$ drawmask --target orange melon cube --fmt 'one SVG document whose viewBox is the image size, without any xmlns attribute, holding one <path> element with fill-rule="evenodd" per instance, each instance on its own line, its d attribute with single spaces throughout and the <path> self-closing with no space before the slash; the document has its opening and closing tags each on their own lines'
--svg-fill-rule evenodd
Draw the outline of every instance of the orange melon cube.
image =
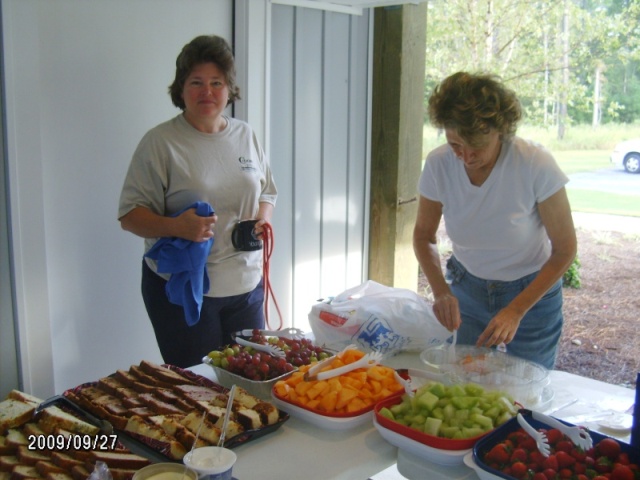
<svg viewBox="0 0 640 480">
<path fill-rule="evenodd" d="M 312 400 L 323 393 L 325 390 L 329 388 L 329 385 L 327 381 L 319 381 L 312 385 L 312 386 L 306 393 L 308 398 Z"/>
<path fill-rule="evenodd" d="M 340 379 L 340 377 L 335 377 L 328 380 L 330 390 L 333 391 L 339 391 L 343 388 Z"/>
<path fill-rule="evenodd" d="M 321 398 L 319 407 L 329 413 L 333 413 L 336 407 L 338 395 L 338 391 L 330 391 L 325 395 Z"/>
<path fill-rule="evenodd" d="M 351 413 L 354 412 L 361 410 L 367 407 L 367 405 L 361 398 L 357 397 L 355 397 L 355 398 L 351 400 L 352 401 L 348 403 L 346 407 L 347 412 Z"/>
<path fill-rule="evenodd" d="M 377 365 L 368 369 L 367 373 L 368 377 L 377 381 L 383 381 L 386 375 L 384 371 L 386 367 L 378 366 Z"/>
<path fill-rule="evenodd" d="M 303 381 L 304 379 L 304 373 L 303 373 L 299 371 L 295 371 L 289 378 L 288 376 L 287 382 L 289 385 L 294 386 Z"/>
<path fill-rule="evenodd" d="M 314 383 L 310 382 L 302 381 L 304 382 L 299 382 L 295 387 L 295 389 L 296 393 L 300 396 L 304 396 L 307 394 L 308 390 L 312 388 L 313 384 Z"/>
<path fill-rule="evenodd" d="M 345 365 L 346 363 L 340 359 L 338 357 L 330 362 L 330 367 L 327 368 L 327 370 L 336 369 L 341 367 Z"/>
<path fill-rule="evenodd" d="M 354 362 L 362 358 L 365 354 L 366 353 L 362 351 L 357 349 L 353 349 L 345 351 L 342 357 L 345 364 L 353 363 Z"/>
<path fill-rule="evenodd" d="M 349 388 L 344 388 L 338 392 L 337 401 L 335 407 L 337 409 L 344 409 L 352 400 L 358 396 L 358 392 Z"/>
<path fill-rule="evenodd" d="M 378 393 L 382 390 L 382 386 L 381 382 L 371 379 L 370 378 L 369 384 L 373 393 Z"/>
</svg>

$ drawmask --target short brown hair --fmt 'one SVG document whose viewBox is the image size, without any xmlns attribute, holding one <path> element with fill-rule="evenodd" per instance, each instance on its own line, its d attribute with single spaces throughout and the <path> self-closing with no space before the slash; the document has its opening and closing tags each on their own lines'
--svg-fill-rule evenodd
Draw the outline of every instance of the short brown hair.
<svg viewBox="0 0 640 480">
<path fill-rule="evenodd" d="M 508 139 L 515 135 L 518 123 L 522 116 L 521 105 L 514 91 L 506 87 L 497 76 L 490 74 L 472 74 L 465 72 L 458 72 L 443 80 L 434 90 L 428 101 L 428 114 L 431 124 L 437 128 L 453 129 L 465 140 L 473 145 L 492 129 L 498 131 L 503 139 Z"/>
<path fill-rule="evenodd" d="M 213 63 L 223 72 L 229 91 L 228 105 L 241 98 L 236 83 L 235 63 L 233 53 L 228 43 L 221 37 L 214 35 L 203 35 L 195 38 L 184 47 L 176 59 L 176 66 L 175 79 L 168 89 L 174 105 L 182 110 L 186 108 L 182 95 L 185 82 L 195 66 L 205 63 Z"/>
</svg>

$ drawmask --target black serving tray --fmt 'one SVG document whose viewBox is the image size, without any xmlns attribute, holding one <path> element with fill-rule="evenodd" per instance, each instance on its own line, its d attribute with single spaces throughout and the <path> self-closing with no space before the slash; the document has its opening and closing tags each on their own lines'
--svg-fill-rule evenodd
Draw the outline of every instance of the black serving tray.
<svg viewBox="0 0 640 480">
<path fill-rule="evenodd" d="M 118 441 L 132 452 L 148 458 L 151 462 L 182 462 L 164 454 L 167 444 L 123 430 L 115 429 L 114 433 L 118 434 Z M 279 417 L 276 423 L 261 428 L 244 431 L 237 435 L 225 439 L 224 446 L 232 449 L 278 430 L 290 417 L 288 413 L 278 409 Z M 199 385 L 204 386 L 218 392 L 225 394 L 231 390 L 191 371 L 174 366 L 165 364 L 163 366 L 182 375 L 189 380 Z M 66 398 L 63 393 L 64 404 L 75 407 L 79 412 L 83 412 L 97 421 L 105 420 L 89 413 L 81 407 L 74 404 L 71 399 Z M 82 384 L 69 390 L 77 394 L 83 389 L 98 386 L 98 381 Z"/>
</svg>

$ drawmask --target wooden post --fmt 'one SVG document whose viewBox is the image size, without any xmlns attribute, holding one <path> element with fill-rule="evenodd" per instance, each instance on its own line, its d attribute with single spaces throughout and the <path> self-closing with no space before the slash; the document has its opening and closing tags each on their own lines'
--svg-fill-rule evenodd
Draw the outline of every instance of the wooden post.
<svg viewBox="0 0 640 480">
<path fill-rule="evenodd" d="M 424 115 L 423 101 L 424 91 L 427 2 L 416 4 L 407 4 L 400 7 L 380 7 L 375 9 L 374 26 L 372 125 L 371 209 L 370 225 L 369 278 L 386 285 L 417 290 L 418 264 L 413 251 L 412 236 L 417 210 L 417 184 L 421 169 Z"/>
</svg>

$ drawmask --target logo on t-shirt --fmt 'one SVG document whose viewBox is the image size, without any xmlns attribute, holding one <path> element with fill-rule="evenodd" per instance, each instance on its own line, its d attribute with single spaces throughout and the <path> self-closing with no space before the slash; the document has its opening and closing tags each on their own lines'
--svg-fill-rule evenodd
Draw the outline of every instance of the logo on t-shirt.
<svg viewBox="0 0 640 480">
<path fill-rule="evenodd" d="M 238 160 L 240 164 L 241 170 L 246 171 L 254 171 L 255 169 L 252 159 L 240 156 Z"/>
</svg>

